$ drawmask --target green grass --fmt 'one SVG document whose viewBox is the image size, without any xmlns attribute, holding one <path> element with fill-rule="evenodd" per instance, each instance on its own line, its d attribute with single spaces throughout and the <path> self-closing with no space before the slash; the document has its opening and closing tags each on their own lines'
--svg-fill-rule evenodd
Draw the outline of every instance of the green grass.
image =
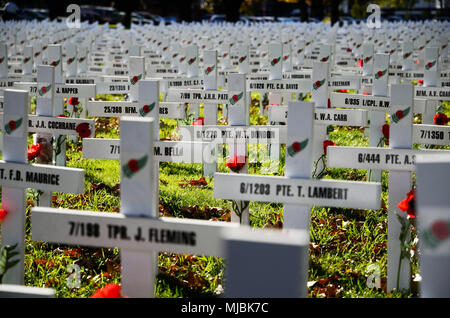
<svg viewBox="0 0 450 318">
<path fill-rule="evenodd" d="M 399 292 L 385 293 L 387 249 L 387 172 L 382 173 L 382 198 L 384 202 L 380 210 L 361 210 L 313 207 L 311 212 L 309 278 L 309 297 L 417 297 L 417 289 L 403 294 Z M 91 248 L 34 242 L 30 238 L 29 211 L 34 204 L 35 192 L 30 190 L 27 195 L 25 285 L 56 288 L 57 297 L 89 297 L 97 289 L 111 282 L 120 283 L 120 254 L 117 249 Z M 199 180 L 202 176 L 202 166 L 198 164 L 161 163 L 159 177 L 160 215 L 175 217 L 226 220 L 230 218 L 230 202 L 212 198 L 214 180 L 206 177 L 206 186 L 183 186 L 193 180 Z M 194 255 L 160 253 L 156 288 L 156 297 L 218 297 L 223 291 L 224 259 Z M 119 163 L 113 160 L 102 160 L 82 159 L 81 142 L 67 142 L 67 166 L 85 169 L 84 193 L 80 195 L 56 193 L 52 206 L 57 207 L 115 213 L 120 212 Z M 283 204 L 250 202 L 250 222 L 253 227 L 281 228 L 283 219 Z M 341 146 L 368 146 L 368 141 L 362 130 L 355 128 L 334 128 L 329 138 Z M 119 138 L 118 120 L 114 119 L 96 119 L 96 138 Z M 328 169 L 325 178 L 361 181 L 366 181 L 366 171 L 353 169 Z M 249 163 L 249 173 L 275 175 L 284 175 L 285 146 L 280 150 L 280 165 L 278 170 L 268 174 L 260 163 Z M 375 263 L 381 270 L 382 289 L 367 288 L 368 267 Z M 160 138 L 169 138 L 177 125 L 177 120 L 164 119 L 160 121 L 161 131 Z M 80 288 L 70 288 L 67 279 L 72 273 L 67 268 L 74 264 L 80 266 L 79 278 Z M 251 124 L 267 124 L 266 118 L 258 114 L 258 107 L 251 107 Z M 228 172 L 223 161 L 218 164 L 219 171 Z M 413 273 L 417 273 L 417 263 L 413 263 Z M 252 94 L 253 104 L 259 97 Z M 449 108 L 447 103 L 444 108 L 448 115 Z M 116 97 L 103 96 L 104 100 Z"/>
</svg>

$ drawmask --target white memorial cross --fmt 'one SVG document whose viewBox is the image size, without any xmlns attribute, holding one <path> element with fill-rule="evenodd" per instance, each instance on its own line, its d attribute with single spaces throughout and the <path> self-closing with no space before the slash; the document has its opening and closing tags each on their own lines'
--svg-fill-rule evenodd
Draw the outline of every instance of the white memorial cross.
<svg viewBox="0 0 450 318">
<path fill-rule="evenodd" d="M 246 174 L 233 174 L 215 173 L 213 197 L 231 200 L 237 200 L 285 203 L 284 221 L 287 228 L 303 229 L 309 234 L 310 214 L 310 205 L 342 207 L 361 209 L 378 209 L 380 205 L 381 187 L 380 183 L 325 180 L 311 179 L 313 136 L 313 123 L 314 103 L 308 102 L 289 102 L 289 109 L 287 144 L 286 167 L 285 177 L 262 176 Z M 307 258 L 308 254 L 301 257 Z M 306 271 L 301 275 L 307 275 Z"/>
<path fill-rule="evenodd" d="M 448 209 L 450 202 L 448 192 L 448 184 L 450 176 L 450 156 L 429 156 L 426 155 L 417 157 L 416 164 L 416 170 L 417 184 L 415 196 L 415 211 L 417 223 L 417 229 L 419 237 L 419 248 L 420 252 L 419 259 L 421 280 L 420 287 L 420 297 L 425 298 L 450 298 L 450 292 L 448 287 L 450 283 L 450 276 L 448 270 L 450 266 L 450 242 L 449 238 L 450 224 L 450 217 Z"/>
<path fill-rule="evenodd" d="M 155 281 L 157 266 L 155 254 L 160 251 L 217 256 L 222 256 L 220 228 L 236 227 L 233 223 L 169 218 L 158 218 L 158 199 L 157 176 L 153 154 L 155 132 L 153 118 L 123 117 L 120 122 L 121 140 L 121 213 L 110 213 L 54 209 L 38 207 L 31 210 L 32 223 L 32 240 L 87 246 L 119 248 L 121 255 L 122 277 L 122 294 L 129 297 L 154 297 Z"/>
<path fill-rule="evenodd" d="M 31 188 L 48 192 L 82 193 L 84 184 L 84 170 L 27 163 L 27 157 L 28 131 L 26 123 L 28 122 L 28 93 L 24 91 L 13 90 L 7 89 L 5 93 L 4 125 L 3 144 L 3 159 L 0 163 L 0 186 L 2 186 L 2 207 L 8 214 L 2 222 L 2 246 L 17 244 L 18 257 L 20 261 L 5 274 L 4 283 L 18 284 L 23 285 L 24 281 L 25 226 L 26 194 L 26 189 Z"/>
<path fill-rule="evenodd" d="M 394 212 L 397 205 L 411 189 L 411 173 L 415 168 L 415 157 L 419 154 L 424 153 L 439 154 L 444 152 L 437 150 L 417 150 L 411 149 L 413 143 L 449 144 L 450 138 L 448 126 L 438 127 L 431 125 L 412 125 L 413 103 L 413 88 L 411 84 L 392 84 L 391 89 L 391 100 L 390 109 L 391 115 L 390 136 L 389 140 L 390 148 L 367 147 L 332 147 L 328 149 L 327 161 L 329 167 L 340 168 L 366 169 L 389 170 L 389 203 L 388 226 L 388 291 L 396 288 L 400 249 L 398 241 L 401 226 Z M 409 262 L 402 261 L 403 265 L 399 283 L 399 289 L 409 288 Z"/>
<path fill-rule="evenodd" d="M 115 116 L 122 115 L 121 117 L 128 115 L 134 115 L 134 117 L 150 117 L 154 118 L 155 122 L 159 120 L 161 110 L 167 107 L 167 103 L 159 103 L 159 96 L 158 81 L 141 80 L 137 85 L 138 87 L 139 101 L 131 102 L 109 102 L 89 102 L 90 107 L 88 112 L 93 116 L 100 115 Z M 203 163 L 202 154 L 206 143 L 194 142 L 164 141 L 159 141 L 159 130 L 157 135 L 155 129 L 155 146 L 153 154 L 155 161 L 176 162 Z M 83 158 L 90 159 L 107 159 L 120 160 L 120 139 L 92 138 L 87 138 L 83 140 Z M 106 110 L 109 110 L 105 113 L 101 113 Z M 99 103 L 102 107 L 97 107 Z M 155 124 L 156 128 L 160 126 Z"/>
</svg>

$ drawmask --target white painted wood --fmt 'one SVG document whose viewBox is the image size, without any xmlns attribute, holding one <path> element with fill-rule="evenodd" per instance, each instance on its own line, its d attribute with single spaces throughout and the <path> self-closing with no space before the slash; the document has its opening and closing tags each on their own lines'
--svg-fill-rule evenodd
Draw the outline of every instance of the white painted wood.
<svg viewBox="0 0 450 318">
<path fill-rule="evenodd" d="M 19 259 L 18 264 L 7 271 L 3 278 L 3 283 L 24 285 L 24 279 L 25 227 L 26 193 L 25 188 L 15 188 L 2 185 L 2 207 L 8 214 L 1 224 L 2 238 L 1 242 L 2 246 L 18 244 L 16 250 L 19 254 L 15 259 Z M 4 162 L 17 162 L 18 164 L 27 162 L 27 139 L 26 126 L 23 124 L 17 127 L 18 134 L 10 135 L 6 133 L 3 134 L 3 149 L 2 154 Z M 28 95 L 25 91 L 13 90 L 5 90 L 4 95 L 5 103 L 4 112 L 10 116 L 11 120 L 16 121 L 22 119 L 22 123 L 26 122 L 28 113 Z M 4 175 L 1 179 L 5 179 Z"/>
<path fill-rule="evenodd" d="M 0 298 L 56 298 L 56 291 L 50 288 L 32 287 L 19 285 L 9 284 L 0 284 Z"/>
<path fill-rule="evenodd" d="M 450 297 L 449 291 L 447 287 L 450 282 L 450 277 L 448 271 L 450 264 L 450 260 L 449 253 L 450 249 L 448 237 L 449 219 L 448 207 L 450 203 L 447 188 L 449 178 L 450 164 L 450 157 L 444 155 L 440 156 L 418 156 L 416 174 L 417 178 L 416 199 L 416 216 L 419 239 L 420 259 L 419 257 L 420 273 L 422 280 L 420 286 L 420 298 L 446 298 Z"/>
</svg>

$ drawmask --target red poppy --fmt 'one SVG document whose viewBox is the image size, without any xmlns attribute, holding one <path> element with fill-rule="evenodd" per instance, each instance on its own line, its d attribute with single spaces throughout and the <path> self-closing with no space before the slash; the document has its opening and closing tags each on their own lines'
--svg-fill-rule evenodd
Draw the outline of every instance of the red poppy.
<svg viewBox="0 0 450 318">
<path fill-rule="evenodd" d="M 434 116 L 434 123 L 437 125 L 445 125 L 449 122 L 449 118 L 444 114 L 443 113 L 439 113 Z"/>
<path fill-rule="evenodd" d="M 430 62 L 429 61 L 427 65 L 428 67 L 429 68 L 430 68 L 434 65 Z"/>
<path fill-rule="evenodd" d="M 397 206 L 400 210 L 407 213 L 410 219 L 411 218 L 415 218 L 415 189 L 412 189 L 411 191 L 407 193 L 407 198 L 400 202 Z"/>
<path fill-rule="evenodd" d="M 247 157 L 245 156 L 234 156 L 226 161 L 226 163 L 227 167 L 231 170 L 235 172 L 239 172 L 245 164 L 247 159 Z"/>
<path fill-rule="evenodd" d="M 233 101 L 237 102 L 239 99 L 240 98 L 236 95 L 233 95 L 232 97 Z"/>
<path fill-rule="evenodd" d="M 380 77 L 384 74 L 383 73 L 382 71 L 378 71 L 377 73 L 378 77 Z"/>
<path fill-rule="evenodd" d="M 71 105 L 75 106 L 79 104 L 78 98 L 76 97 L 71 97 L 68 99 L 68 103 Z"/>
<path fill-rule="evenodd" d="M 449 234 L 449 229 L 446 221 L 438 220 L 432 225 L 431 229 L 433 233 L 438 239 L 442 240 L 447 238 Z"/>
<path fill-rule="evenodd" d="M 139 170 L 139 165 L 137 160 L 135 159 L 131 159 L 128 163 L 128 167 L 131 172 L 135 172 Z"/>
<path fill-rule="evenodd" d="M 8 125 L 10 129 L 10 130 L 14 130 L 16 129 L 16 125 L 15 121 L 11 120 L 12 121 L 9 121 Z"/>
<path fill-rule="evenodd" d="M 189 60 L 190 65 L 191 64 L 195 61 L 192 57 L 190 60 Z"/>
<path fill-rule="evenodd" d="M 150 108 L 149 105 L 145 105 L 143 106 L 143 110 L 145 113 L 149 113 L 150 112 Z"/>
<path fill-rule="evenodd" d="M 347 50 L 346 51 L 350 53 L 351 51 L 352 53 L 352 49 L 351 48 L 347 48 Z"/>
<path fill-rule="evenodd" d="M 41 91 L 44 95 L 47 91 L 47 90 L 45 86 L 41 88 Z"/>
<path fill-rule="evenodd" d="M 363 60 L 366 62 L 368 62 L 370 59 L 370 57 L 367 57 Z"/>
<path fill-rule="evenodd" d="M 316 83 L 316 87 L 318 87 L 318 89 L 321 85 L 321 81 L 316 81 L 315 85 Z"/>
<path fill-rule="evenodd" d="M 325 57 L 321 59 L 322 62 L 326 62 L 327 60 L 327 58 Z"/>
<path fill-rule="evenodd" d="M 323 143 L 324 154 L 326 155 L 327 154 L 327 150 L 328 146 L 336 146 L 336 143 L 332 142 L 334 141 L 328 140 L 324 140 Z"/>
<path fill-rule="evenodd" d="M 136 82 L 134 83 L 138 82 L 139 78 L 137 76 L 133 76 L 133 82 Z"/>
<path fill-rule="evenodd" d="M 70 57 L 68 60 L 68 63 L 72 63 L 73 61 L 72 57 L 71 59 Z"/>
<path fill-rule="evenodd" d="M 402 119 L 404 116 L 404 114 L 402 110 L 398 110 L 395 114 L 398 119 Z"/>
<path fill-rule="evenodd" d="M 410 53 L 406 53 L 405 55 L 404 53 L 404 58 L 405 58 L 409 57 Z"/>
<path fill-rule="evenodd" d="M 56 61 L 54 61 L 50 64 L 55 67 L 57 66 Z"/>
<path fill-rule="evenodd" d="M 386 144 L 390 144 L 389 143 L 390 127 L 389 124 L 384 124 L 382 127 L 382 132 L 384 137 L 387 141 L 386 140 Z"/>
<path fill-rule="evenodd" d="M 301 149 L 301 144 L 298 142 L 294 142 L 292 145 L 292 150 L 293 148 L 294 152 L 299 152 Z"/>
<path fill-rule="evenodd" d="M 288 57 L 289 56 L 284 56 L 284 60 L 286 60 Z"/>
<path fill-rule="evenodd" d="M 121 285 L 111 283 L 106 285 L 106 286 L 102 288 L 97 290 L 90 298 L 121 298 Z"/>
<path fill-rule="evenodd" d="M 80 123 L 76 128 L 76 130 L 81 138 L 85 138 L 90 136 L 91 135 L 91 131 L 88 123 Z"/>
<path fill-rule="evenodd" d="M 79 62 L 82 62 L 84 59 L 82 56 L 79 60 Z"/>
<path fill-rule="evenodd" d="M 34 159 L 39 156 L 42 146 L 41 144 L 36 144 L 36 145 L 29 146 L 27 150 L 28 160 L 30 160 Z"/>
<path fill-rule="evenodd" d="M 212 72 L 212 71 L 211 67 L 208 67 L 207 70 L 208 73 Z"/>
<path fill-rule="evenodd" d="M 199 117 L 198 119 L 193 122 L 193 125 L 204 125 L 204 117 Z"/>
<path fill-rule="evenodd" d="M 7 214 L 7 211 L 3 210 L 5 209 L 0 209 L 0 222 L 3 221 Z"/>
</svg>

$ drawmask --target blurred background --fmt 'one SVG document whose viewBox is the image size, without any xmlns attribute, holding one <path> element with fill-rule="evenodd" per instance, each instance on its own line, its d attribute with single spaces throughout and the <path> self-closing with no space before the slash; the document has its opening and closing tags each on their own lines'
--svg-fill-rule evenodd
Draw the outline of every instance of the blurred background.
<svg viewBox="0 0 450 318">
<path fill-rule="evenodd" d="M 141 24 L 151 24 L 155 25 L 199 21 L 205 21 L 217 23 L 228 21 L 233 22 L 240 21 L 244 23 L 255 22 L 290 22 L 301 21 L 333 23 L 353 22 L 357 23 L 368 16 L 366 10 L 367 4 L 374 3 L 380 5 L 382 19 L 392 21 L 436 19 L 441 20 L 450 18 L 450 0 L 344 0 L 161 0 L 93 1 L 38 1 L 18 0 L 14 1 L 0 1 L 1 15 L 2 20 L 62 20 L 70 14 L 66 12 L 67 6 L 72 3 L 80 4 L 82 21 L 116 24 L 121 23 L 127 27 L 132 23 Z"/>
</svg>

